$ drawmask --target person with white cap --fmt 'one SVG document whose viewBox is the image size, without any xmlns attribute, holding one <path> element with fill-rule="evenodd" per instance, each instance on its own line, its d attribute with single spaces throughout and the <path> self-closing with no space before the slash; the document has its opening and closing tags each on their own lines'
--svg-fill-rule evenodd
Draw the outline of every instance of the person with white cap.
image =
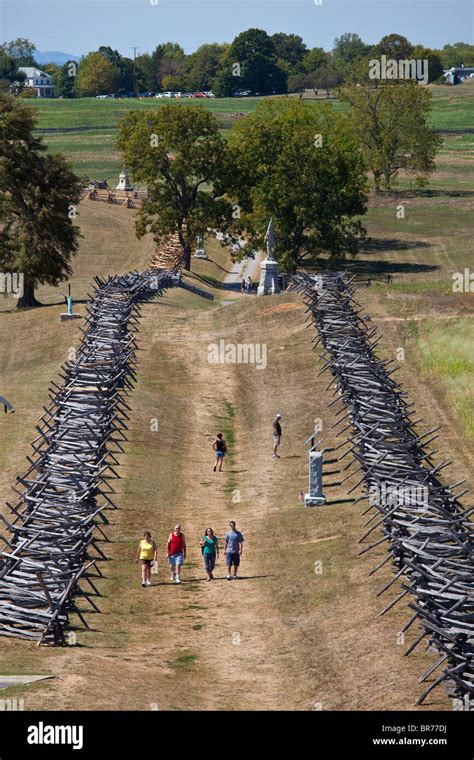
<svg viewBox="0 0 474 760">
<path fill-rule="evenodd" d="M 277 455 L 277 450 L 281 442 L 282 431 L 281 424 L 282 415 L 279 412 L 273 422 L 273 459 L 280 458 L 278 454 Z"/>
</svg>

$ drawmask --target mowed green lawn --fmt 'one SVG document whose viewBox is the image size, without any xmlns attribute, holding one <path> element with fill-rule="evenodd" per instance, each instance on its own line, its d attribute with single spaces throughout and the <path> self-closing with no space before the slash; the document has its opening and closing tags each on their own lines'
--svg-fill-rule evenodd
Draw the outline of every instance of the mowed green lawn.
<svg viewBox="0 0 474 760">
<path fill-rule="evenodd" d="M 79 177 L 85 174 L 94 178 L 109 178 L 112 185 L 121 168 L 120 155 L 116 147 L 116 131 L 119 121 L 133 109 L 153 111 L 171 102 L 178 103 L 185 107 L 191 103 L 213 110 L 223 129 L 231 128 L 235 122 L 232 113 L 247 113 L 255 110 L 261 98 L 237 98 L 198 100 L 170 100 L 152 98 L 146 99 L 98 100 L 94 98 L 84 98 L 77 100 L 60 100 L 26 101 L 37 109 L 39 129 L 70 129 L 76 127 L 92 127 L 88 131 L 47 133 L 43 136 L 51 151 L 63 153 L 69 160 Z M 467 135 L 448 135 L 438 156 L 438 173 L 431 178 L 430 186 L 437 189 L 463 189 L 468 187 L 470 182 L 470 162 L 474 157 L 474 137 Z M 439 129 L 453 130 L 474 127 L 474 85 L 465 84 L 455 88 L 444 86 L 431 87 L 434 97 L 431 125 Z M 345 104 L 330 98 L 329 103 L 337 110 L 345 110 Z M 400 178 L 399 188 L 410 188 L 410 179 Z M 326 101 L 306 99 L 310 107 Z"/>
<path fill-rule="evenodd" d="M 196 103 L 222 117 L 234 112 L 253 112 L 262 98 L 250 97 L 244 98 L 197 99 L 175 99 L 171 100 L 154 98 L 132 99 L 107 99 L 85 98 L 74 100 L 57 99 L 47 100 L 30 100 L 24 101 L 38 110 L 38 128 L 105 127 L 116 127 L 119 121 L 131 110 L 155 110 L 171 103 L 178 103 L 184 106 Z M 436 129 L 454 130 L 464 128 L 474 128 L 474 83 L 468 83 L 454 87 L 433 85 L 429 87 L 434 97 L 431 124 Z M 346 106 L 336 99 L 331 98 L 328 102 L 339 111 Z M 310 104 L 321 102 L 308 97 L 306 101 Z"/>
<path fill-rule="evenodd" d="M 190 99 L 129 98 L 115 99 L 81 98 L 73 99 L 28 100 L 28 105 L 34 105 L 38 112 L 38 128 L 42 129 L 49 128 L 116 126 L 123 117 L 133 110 L 154 111 L 170 103 L 178 103 L 184 106 L 197 103 L 217 114 L 226 114 L 239 111 L 247 112 L 254 111 L 261 98 Z"/>
</svg>

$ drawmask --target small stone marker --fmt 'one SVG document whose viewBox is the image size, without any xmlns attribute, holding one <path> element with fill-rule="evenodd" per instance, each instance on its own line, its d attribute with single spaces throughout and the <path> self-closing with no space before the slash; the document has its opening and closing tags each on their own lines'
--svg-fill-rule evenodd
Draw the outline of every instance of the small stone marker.
<svg viewBox="0 0 474 760">
<path fill-rule="evenodd" d="M 326 499 L 323 493 L 323 484 L 322 480 L 323 472 L 323 452 L 315 450 L 316 448 L 323 439 L 319 439 L 315 444 L 314 439 L 314 433 L 306 440 L 305 445 L 310 443 L 311 447 L 309 453 L 309 493 L 305 494 L 304 499 L 304 505 L 310 507 L 322 505 L 326 503 Z"/>
<path fill-rule="evenodd" d="M 260 263 L 260 280 L 257 291 L 257 295 L 275 294 L 280 292 L 278 277 L 278 264 L 274 257 L 274 250 L 276 241 L 273 224 L 273 219 L 270 220 L 265 238 L 267 245 L 267 257 Z"/>
<path fill-rule="evenodd" d="M 204 236 L 202 235 L 198 235 L 197 238 L 197 244 L 196 251 L 194 255 L 194 258 L 209 260 L 205 250 L 204 243 Z"/>
<path fill-rule="evenodd" d="M 73 297 L 69 294 L 66 298 L 67 305 L 68 311 L 67 313 L 60 313 L 60 321 L 66 321 L 78 319 L 82 319 L 81 315 L 73 313 Z"/>
</svg>

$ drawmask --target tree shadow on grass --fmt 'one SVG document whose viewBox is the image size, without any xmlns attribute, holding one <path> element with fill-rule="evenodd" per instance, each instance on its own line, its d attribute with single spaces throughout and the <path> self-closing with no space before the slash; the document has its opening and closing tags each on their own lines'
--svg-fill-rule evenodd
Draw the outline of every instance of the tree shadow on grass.
<svg viewBox="0 0 474 760">
<path fill-rule="evenodd" d="M 433 248 L 431 244 L 425 241 L 419 240 L 409 240 L 397 238 L 388 238 L 384 237 L 379 238 L 371 236 L 361 242 L 360 247 L 360 253 L 382 253 L 388 251 L 392 252 L 422 249 L 428 249 Z"/>
<path fill-rule="evenodd" d="M 318 258 L 305 261 L 304 268 L 321 270 L 346 271 L 355 275 L 385 275 L 397 273 L 416 274 L 432 272 L 440 269 L 439 265 L 417 262 L 418 263 L 400 261 L 360 258 L 366 255 L 372 255 L 405 251 L 425 250 L 429 252 L 434 246 L 428 242 L 420 240 L 405 240 L 397 238 L 382 238 L 370 237 L 360 243 L 360 249 L 357 257 L 330 261 L 324 258 Z"/>
<path fill-rule="evenodd" d="M 213 263 L 216 267 L 227 274 L 233 273 L 232 272 L 232 270 L 228 270 L 224 267 L 219 264 L 214 260 L 212 258 L 208 258 L 209 262 Z M 197 274 L 195 273 L 193 272 L 193 274 Z"/>
<path fill-rule="evenodd" d="M 458 197 L 470 198 L 474 197 L 474 190 L 458 190 L 430 189 L 426 188 L 424 189 L 399 189 L 391 190 L 390 194 L 396 197 L 411 198 L 417 198 Z"/>
</svg>

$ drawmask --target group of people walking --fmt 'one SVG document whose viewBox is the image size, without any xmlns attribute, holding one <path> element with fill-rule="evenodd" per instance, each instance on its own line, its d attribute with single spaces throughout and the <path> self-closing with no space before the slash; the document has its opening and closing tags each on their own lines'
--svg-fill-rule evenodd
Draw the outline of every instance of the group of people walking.
<svg viewBox="0 0 474 760">
<path fill-rule="evenodd" d="M 179 523 L 169 535 L 167 540 L 166 557 L 171 569 L 170 579 L 177 584 L 181 583 L 181 571 L 186 559 L 186 539 Z M 151 573 L 153 568 L 154 572 L 158 572 L 158 548 L 149 531 L 145 531 L 136 553 L 136 563 L 140 562 L 142 577 L 141 586 L 145 588 L 151 585 Z M 244 538 L 241 532 L 237 530 L 235 521 L 231 521 L 225 537 L 224 548 L 227 572 L 227 580 L 237 579 L 242 553 Z M 216 561 L 219 557 L 219 540 L 212 527 L 207 527 L 199 542 L 204 566 L 208 581 L 212 581 Z M 218 432 L 212 446 L 216 456 L 215 463 L 213 468 L 214 472 L 221 472 L 224 458 L 228 452 L 223 432 Z M 281 422 L 282 416 L 279 412 L 273 421 L 273 459 L 280 458 L 277 452 L 281 443 L 282 429 Z"/>
<path fill-rule="evenodd" d="M 241 281 L 241 293 L 243 294 L 247 293 L 251 293 L 253 288 L 253 284 L 252 280 L 250 276 L 248 276 L 246 280 L 244 276 Z"/>
<path fill-rule="evenodd" d="M 168 537 L 166 548 L 166 558 L 171 570 L 170 580 L 178 584 L 181 583 L 181 571 L 185 561 L 187 548 L 185 536 L 181 529 L 181 525 L 177 524 Z M 241 532 L 237 529 L 235 521 L 230 521 L 229 529 L 225 535 L 224 549 L 228 581 L 238 579 L 238 574 L 243 548 L 244 538 Z M 144 536 L 137 547 L 136 562 L 140 562 L 142 575 L 141 586 L 145 588 L 151 586 L 151 571 L 158 572 L 158 548 L 149 531 L 145 531 Z M 208 527 L 205 531 L 199 542 L 204 567 L 208 581 L 214 580 L 214 572 L 216 561 L 220 557 L 219 540 L 212 527 Z"/>
</svg>

